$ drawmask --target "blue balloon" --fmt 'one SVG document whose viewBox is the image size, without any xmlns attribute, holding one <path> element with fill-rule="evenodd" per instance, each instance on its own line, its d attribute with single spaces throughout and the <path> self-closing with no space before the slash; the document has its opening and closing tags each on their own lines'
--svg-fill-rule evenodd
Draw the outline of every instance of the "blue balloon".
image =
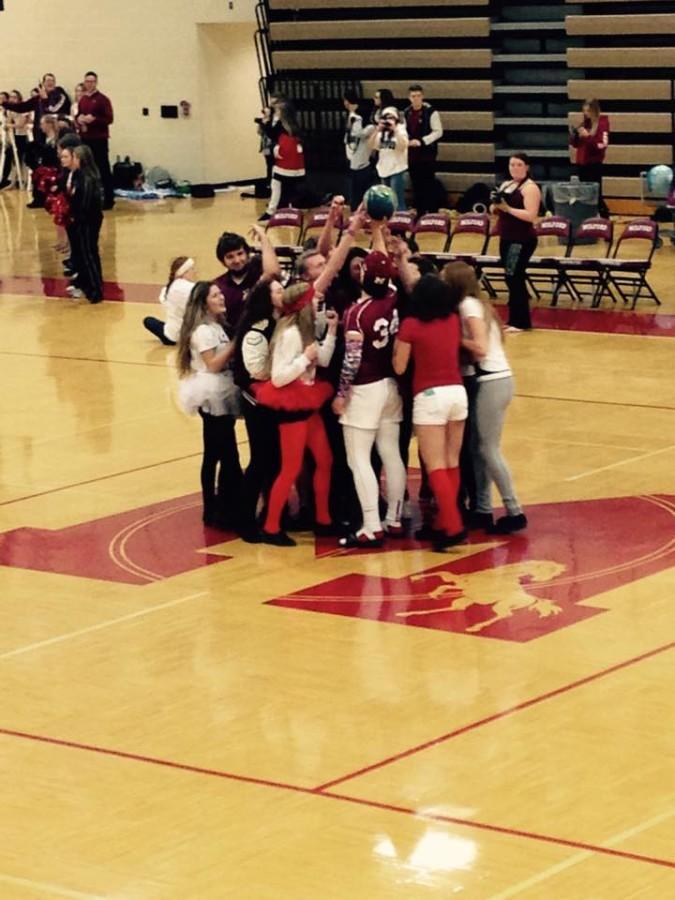
<svg viewBox="0 0 675 900">
<path fill-rule="evenodd" d="M 666 195 L 670 188 L 673 178 L 673 171 L 668 165 L 657 165 L 648 170 L 646 177 L 648 187 L 650 192 L 659 195 Z"/>
</svg>

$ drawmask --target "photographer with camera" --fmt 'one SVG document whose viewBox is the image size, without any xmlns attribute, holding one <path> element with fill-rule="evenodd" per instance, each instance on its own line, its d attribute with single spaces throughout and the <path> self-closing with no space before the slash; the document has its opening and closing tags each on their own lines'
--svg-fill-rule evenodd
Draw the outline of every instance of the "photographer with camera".
<svg viewBox="0 0 675 900">
<path fill-rule="evenodd" d="M 492 192 L 490 211 L 497 215 L 496 231 L 500 238 L 500 255 L 509 292 L 508 308 L 509 312 L 506 331 L 515 333 L 532 329 L 526 280 L 526 269 L 537 243 L 534 224 L 539 214 L 541 199 L 540 189 L 530 176 L 530 160 L 526 153 L 515 153 L 509 159 L 510 179 L 502 183 L 498 190 Z"/>
<path fill-rule="evenodd" d="M 377 151 L 376 169 L 382 183 L 391 187 L 397 198 L 397 209 L 406 210 L 405 189 L 405 178 L 408 168 L 408 135 L 399 113 L 395 107 L 388 107 L 383 110 L 379 121 L 368 141 L 370 151 Z"/>
<path fill-rule="evenodd" d="M 570 126 L 570 145 L 576 148 L 576 162 L 579 179 L 583 182 L 597 183 L 599 191 L 598 196 L 598 205 L 600 215 L 606 218 L 610 214 L 602 196 L 602 169 L 609 141 L 610 126 L 608 116 L 601 114 L 599 102 L 595 99 L 587 99 L 582 106 L 583 123 L 576 127 Z"/>
</svg>

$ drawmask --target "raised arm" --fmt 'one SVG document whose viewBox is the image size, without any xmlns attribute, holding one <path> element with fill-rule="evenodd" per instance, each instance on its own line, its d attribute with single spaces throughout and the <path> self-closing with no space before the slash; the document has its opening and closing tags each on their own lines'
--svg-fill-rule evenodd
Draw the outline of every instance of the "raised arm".
<svg viewBox="0 0 675 900">
<path fill-rule="evenodd" d="M 337 195 L 332 199 L 328 216 L 318 239 L 317 246 L 319 252 L 328 258 L 333 247 L 333 239 L 336 222 L 339 221 L 343 214 L 345 200 L 343 196 Z"/>
<path fill-rule="evenodd" d="M 251 235 L 256 237 L 260 243 L 262 263 L 262 271 L 261 280 L 267 281 L 271 281 L 279 278 L 281 274 L 281 269 L 276 252 L 263 226 L 257 225 L 252 226 L 251 231 Z"/>
<path fill-rule="evenodd" d="M 353 245 L 355 237 L 362 228 L 366 217 L 364 210 L 360 208 L 352 219 L 348 229 L 344 232 L 338 245 L 329 258 L 323 271 L 314 284 L 316 294 L 324 294 L 345 262 L 349 251 Z"/>
</svg>

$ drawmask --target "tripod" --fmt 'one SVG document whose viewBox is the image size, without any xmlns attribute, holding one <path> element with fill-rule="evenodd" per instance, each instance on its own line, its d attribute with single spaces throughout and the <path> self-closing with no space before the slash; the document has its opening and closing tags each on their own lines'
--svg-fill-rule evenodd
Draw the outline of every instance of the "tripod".
<svg viewBox="0 0 675 900">
<path fill-rule="evenodd" d="M 6 109 L 0 109 L 0 179 L 4 176 L 6 162 L 8 151 L 12 154 L 14 165 L 16 171 L 19 188 L 23 189 L 23 175 L 22 166 L 16 144 L 13 125 L 8 121 Z"/>
</svg>

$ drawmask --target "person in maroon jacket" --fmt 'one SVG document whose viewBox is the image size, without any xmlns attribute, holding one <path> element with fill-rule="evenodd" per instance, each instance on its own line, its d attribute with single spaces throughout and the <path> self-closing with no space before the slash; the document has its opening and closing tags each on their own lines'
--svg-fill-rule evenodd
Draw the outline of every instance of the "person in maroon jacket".
<svg viewBox="0 0 675 900">
<path fill-rule="evenodd" d="M 595 99 L 589 99 L 584 102 L 582 106 L 583 121 L 579 126 L 570 129 L 570 144 L 576 148 L 576 163 L 579 177 L 582 182 L 588 182 L 597 183 L 599 188 L 599 212 L 604 217 L 608 217 L 608 210 L 602 196 L 602 169 L 609 141 L 610 127 L 608 116 L 601 114 L 599 102 Z"/>
<path fill-rule="evenodd" d="M 83 81 L 85 92 L 78 101 L 77 127 L 84 144 L 90 148 L 101 176 L 104 194 L 104 209 L 112 209 L 114 205 L 114 192 L 113 179 L 109 159 L 109 127 L 113 121 L 113 110 L 110 100 L 98 90 L 98 75 L 90 70 L 85 75 Z"/>
</svg>

